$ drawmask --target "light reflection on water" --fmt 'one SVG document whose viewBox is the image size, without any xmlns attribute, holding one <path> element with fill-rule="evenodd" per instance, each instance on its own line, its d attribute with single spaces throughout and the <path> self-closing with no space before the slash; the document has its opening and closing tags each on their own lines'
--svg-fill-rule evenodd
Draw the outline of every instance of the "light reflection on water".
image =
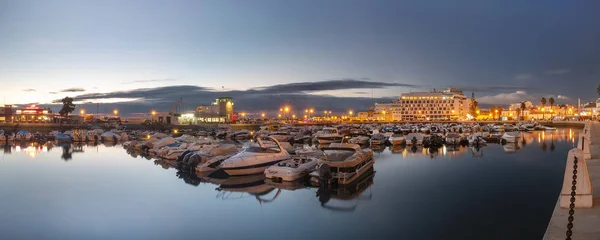
<svg viewBox="0 0 600 240">
<path fill-rule="evenodd" d="M 0 159 L 0 199 L 2 206 L 0 233 L 1 239 L 175 239 L 192 238 L 215 239 L 248 238 L 278 239 L 282 236 L 293 239 L 361 239 L 366 238 L 445 239 L 539 239 L 543 235 L 561 186 L 566 153 L 574 145 L 578 129 L 559 129 L 558 131 L 524 133 L 518 143 L 503 145 L 495 144 L 479 149 L 447 146 L 435 152 L 425 148 L 387 147 L 374 147 L 376 161 L 374 170 L 352 185 L 330 189 L 314 188 L 305 183 L 275 183 L 264 179 L 263 175 L 229 178 L 221 176 L 200 176 L 175 170 L 167 163 L 126 151 L 120 146 L 100 144 L 6 144 Z"/>
</svg>

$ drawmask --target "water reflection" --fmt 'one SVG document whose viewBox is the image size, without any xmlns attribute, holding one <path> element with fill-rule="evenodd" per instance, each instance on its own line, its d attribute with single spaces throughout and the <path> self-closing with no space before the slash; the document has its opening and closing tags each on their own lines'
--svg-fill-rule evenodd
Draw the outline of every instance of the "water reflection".
<svg viewBox="0 0 600 240">
<path fill-rule="evenodd" d="M 183 239 L 196 237 L 199 231 L 207 239 L 237 239 L 245 237 L 248 231 L 257 231 L 266 239 L 274 239 L 289 233 L 289 222 L 296 220 L 311 231 L 297 231 L 297 239 L 337 239 L 343 231 L 352 239 L 372 238 L 377 239 L 487 239 L 492 232 L 499 239 L 535 239 L 543 235 L 560 190 L 566 153 L 574 143 L 578 130 L 562 129 L 554 132 L 523 133 L 519 142 L 505 145 L 493 144 L 479 148 L 464 146 L 445 146 L 436 150 L 420 147 L 390 146 L 376 147 L 378 152 L 374 169 L 353 184 L 345 186 L 315 186 L 306 181 L 290 182 L 273 182 L 260 175 L 229 178 L 221 172 L 200 174 L 178 170 L 176 162 L 159 160 L 135 151 L 126 151 L 118 145 L 32 143 L 0 143 L 4 150 L 0 159 L 0 201 L 15 206 L 3 209 L 0 218 L 4 223 L 0 230 L 7 239 L 44 239 L 43 235 L 36 233 L 26 236 L 20 230 L 33 223 L 42 232 L 54 235 L 58 239 L 84 239 L 92 235 L 97 239 L 110 239 L 116 236 L 132 239 Z M 165 222 L 176 225 L 180 231 L 162 227 Z M 102 222 L 107 230 L 97 230 L 96 222 Z M 527 199 L 537 204 L 523 204 L 522 199 Z M 55 219 L 63 219 L 64 224 L 56 225 Z M 150 220 L 159 218 L 165 219 L 159 223 Z M 371 226 L 377 226 L 377 231 L 368 231 Z M 365 227 L 365 222 L 374 224 Z M 546 143 L 546 153 L 542 148 Z M 78 231 L 64 233 L 73 229 Z"/>
<path fill-rule="evenodd" d="M 352 212 L 356 210 L 358 205 L 358 202 L 362 200 L 372 200 L 372 191 L 367 196 L 362 194 L 373 185 L 375 173 L 374 169 L 370 169 L 360 179 L 349 185 L 338 186 L 334 187 L 324 184 L 319 187 L 316 195 L 323 208 L 329 210 L 339 212 Z M 348 202 L 352 200 L 354 200 L 349 205 Z"/>
</svg>

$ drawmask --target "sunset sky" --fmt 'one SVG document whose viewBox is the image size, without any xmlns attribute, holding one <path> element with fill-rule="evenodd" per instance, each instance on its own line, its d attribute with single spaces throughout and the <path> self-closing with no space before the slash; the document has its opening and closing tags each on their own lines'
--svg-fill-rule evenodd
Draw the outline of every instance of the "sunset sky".
<svg viewBox="0 0 600 240">
<path fill-rule="evenodd" d="M 152 108 L 166 109 L 181 97 L 190 106 L 207 103 L 219 96 L 235 97 L 237 109 L 252 111 L 273 109 L 282 104 L 291 104 L 298 108 L 365 109 L 375 101 L 389 100 L 409 91 L 424 91 L 452 86 L 465 89 L 466 93 L 474 92 L 483 104 L 507 104 L 524 100 L 538 101 L 542 96 L 553 97 L 560 103 L 576 103 L 577 97 L 589 102 L 597 97 L 596 88 L 600 80 L 600 1 L 530 1 L 518 0 L 488 1 L 399 1 L 319 0 L 311 1 L 252 0 L 244 1 L 213 0 L 167 1 L 132 0 L 120 1 L 43 0 L 0 0 L 0 104 L 50 103 L 66 96 L 75 97 L 78 102 L 101 103 L 121 108 L 125 112 L 145 112 Z"/>
</svg>

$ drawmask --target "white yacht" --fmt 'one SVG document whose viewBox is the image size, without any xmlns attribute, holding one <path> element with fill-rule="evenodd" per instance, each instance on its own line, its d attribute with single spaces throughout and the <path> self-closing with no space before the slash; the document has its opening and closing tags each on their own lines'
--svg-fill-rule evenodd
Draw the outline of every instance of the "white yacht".
<svg viewBox="0 0 600 240">
<path fill-rule="evenodd" d="M 276 139 L 269 137 L 275 144 L 277 148 L 267 148 L 261 139 L 257 137 L 258 146 L 252 146 L 237 154 L 223 161 L 220 167 L 229 175 L 246 175 L 263 173 L 265 169 L 281 161 L 289 159 L 291 156 L 281 145 Z"/>
<path fill-rule="evenodd" d="M 451 145 L 456 145 L 460 144 L 462 137 L 459 133 L 448 133 L 447 135 L 446 133 L 445 140 L 446 144 Z"/>
<path fill-rule="evenodd" d="M 359 145 L 354 144 L 332 143 L 329 147 L 321 149 L 325 152 L 325 157 L 314 172 L 310 173 L 313 182 L 321 178 L 326 178 L 330 177 L 339 184 L 345 185 L 351 183 L 373 167 L 375 161 L 372 150 L 368 149 L 361 149 Z"/>
<path fill-rule="evenodd" d="M 304 177 L 309 173 L 314 171 L 319 161 L 318 158 L 312 157 L 302 156 L 298 156 L 291 159 L 282 161 L 268 168 L 264 172 L 266 178 L 275 180 L 284 181 L 294 181 Z"/>
<path fill-rule="evenodd" d="M 501 138 L 505 140 L 508 143 L 512 143 L 516 142 L 517 139 L 520 138 L 519 132 L 505 132 L 502 136 Z"/>
<path fill-rule="evenodd" d="M 320 130 L 322 131 L 317 132 L 316 137 L 320 145 L 321 144 L 338 143 L 342 141 L 343 137 L 344 136 L 340 135 L 337 128 L 331 128 L 327 127 Z"/>
<path fill-rule="evenodd" d="M 395 146 L 398 145 L 406 144 L 406 138 L 400 134 L 393 134 L 388 140 L 391 144 Z"/>
</svg>

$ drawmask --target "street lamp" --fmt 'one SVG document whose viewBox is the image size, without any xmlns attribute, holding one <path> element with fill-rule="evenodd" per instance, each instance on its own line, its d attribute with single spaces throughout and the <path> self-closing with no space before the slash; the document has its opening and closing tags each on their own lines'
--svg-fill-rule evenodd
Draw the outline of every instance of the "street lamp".
<svg viewBox="0 0 600 240">
<path fill-rule="evenodd" d="M 81 109 L 83 110 L 80 110 L 80 115 L 84 115 L 85 114 L 85 110 Z"/>
<path fill-rule="evenodd" d="M 263 118 L 265 118 L 265 113 L 262 113 L 261 116 Z"/>
<path fill-rule="evenodd" d="M 118 115 L 119 111 L 116 109 L 114 110 L 113 111 L 114 115 Z"/>
</svg>

